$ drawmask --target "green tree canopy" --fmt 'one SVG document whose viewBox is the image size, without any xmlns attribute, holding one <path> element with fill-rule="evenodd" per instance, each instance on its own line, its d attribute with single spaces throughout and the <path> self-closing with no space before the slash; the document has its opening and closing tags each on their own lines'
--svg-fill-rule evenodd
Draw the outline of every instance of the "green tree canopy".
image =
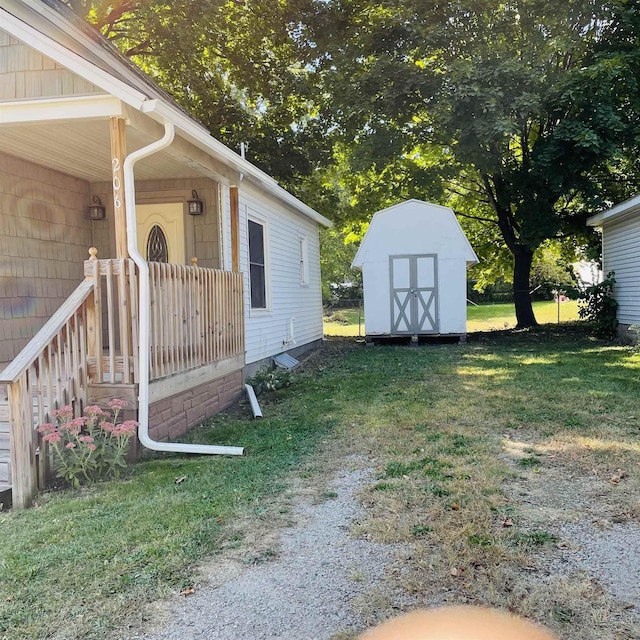
<svg viewBox="0 0 640 640">
<path fill-rule="evenodd" d="M 126 0 L 115 3 L 111 0 L 65 0 L 66 4 L 96 27 L 218 138 L 238 151 L 241 143 L 247 143 L 247 158 L 288 186 L 295 184 L 301 176 L 309 175 L 320 164 L 327 164 L 328 148 L 314 109 L 316 90 L 311 84 L 312 76 L 305 63 L 300 40 L 295 36 L 302 10 L 297 0 L 270 2 L 255 0 Z"/>
<path fill-rule="evenodd" d="M 623 155 L 634 145 L 637 133 L 635 56 L 630 20 L 637 20 L 635 11 L 620 13 L 630 2 L 614 4 L 568 0 L 520 0 L 510 3 L 469 0 L 452 2 L 336 0 L 318 5 L 305 33 L 313 61 L 325 89 L 327 108 L 321 113 L 346 144 L 353 140 L 354 161 L 372 167 L 379 176 L 402 163 L 424 168 L 426 159 L 440 149 L 439 175 L 445 179 L 445 189 L 466 204 L 468 214 L 494 224 L 513 259 L 514 296 L 519 327 L 536 324 L 528 291 L 534 253 L 546 240 L 583 232 L 586 215 L 603 206 L 603 187 L 614 180 Z M 433 180 L 412 185 L 427 196 L 433 193 Z M 404 167 L 405 175 L 414 177 L 417 171 Z M 623 38 L 623 46 L 614 45 L 612 41 Z"/>
</svg>

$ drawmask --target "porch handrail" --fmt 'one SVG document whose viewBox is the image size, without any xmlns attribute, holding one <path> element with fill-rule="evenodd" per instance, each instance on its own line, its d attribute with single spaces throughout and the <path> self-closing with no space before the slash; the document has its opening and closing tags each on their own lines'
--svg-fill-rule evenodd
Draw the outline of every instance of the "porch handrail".
<svg viewBox="0 0 640 640">
<path fill-rule="evenodd" d="M 36 426 L 49 418 L 51 410 L 66 404 L 72 405 L 75 413 L 81 411 L 86 373 L 86 300 L 93 294 L 94 286 L 91 278 L 85 278 L 11 363 L 0 374 L 0 383 L 7 386 L 11 464 L 12 500 L 14 508 L 24 508 L 30 504 L 39 486 L 44 486 L 47 469 L 47 451 L 42 442 L 39 457 Z"/>
<path fill-rule="evenodd" d="M 91 258 L 85 262 L 85 278 L 17 356 L 0 374 L 0 384 L 6 385 L 9 411 L 13 506 L 22 509 L 30 504 L 38 488 L 44 486 L 48 469 L 46 444 L 38 440 L 36 426 L 51 419 L 51 411 L 69 404 L 77 417 L 83 411 L 90 384 L 105 383 L 131 385 L 139 383 L 140 355 L 138 328 L 138 278 L 134 262 L 129 259 L 97 260 L 97 249 L 90 248 Z M 200 268 L 195 261 L 193 266 L 151 264 L 153 313 L 151 349 L 154 354 L 152 377 L 164 377 L 240 355 L 244 352 L 242 274 Z"/>
<path fill-rule="evenodd" d="M 36 334 L 4 370 L 0 374 L 0 384 L 14 384 L 37 359 L 90 295 L 93 290 L 93 280 L 86 278 L 80 284 Z"/>
</svg>

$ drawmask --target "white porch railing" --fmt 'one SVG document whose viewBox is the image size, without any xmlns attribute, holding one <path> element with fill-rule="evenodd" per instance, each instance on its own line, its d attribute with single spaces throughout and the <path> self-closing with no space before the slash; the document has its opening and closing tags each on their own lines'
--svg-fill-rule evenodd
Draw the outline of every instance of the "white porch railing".
<svg viewBox="0 0 640 640">
<path fill-rule="evenodd" d="M 8 367 L 0 373 L 0 384 L 6 384 L 8 389 L 13 503 L 15 508 L 23 508 L 29 505 L 38 488 L 45 485 L 47 456 L 36 430 L 38 424 L 48 421 L 51 410 L 70 404 L 76 416 L 82 413 L 89 383 L 111 383 L 134 384 L 138 382 L 138 279 L 134 261 L 127 259 L 98 260 L 92 247 L 90 259 L 85 262 L 85 279 Z M 151 263 L 150 379 L 155 380 L 244 354 L 243 274 L 200 268 L 195 261 L 193 266 Z"/>
</svg>

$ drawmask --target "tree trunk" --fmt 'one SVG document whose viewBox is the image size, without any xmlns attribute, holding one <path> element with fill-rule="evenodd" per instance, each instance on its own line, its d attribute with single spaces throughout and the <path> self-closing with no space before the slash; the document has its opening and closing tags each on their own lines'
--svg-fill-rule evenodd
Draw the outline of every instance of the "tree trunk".
<svg viewBox="0 0 640 640">
<path fill-rule="evenodd" d="M 529 291 L 529 282 L 533 256 L 533 252 L 528 247 L 521 245 L 516 245 L 514 253 L 514 277 L 513 284 L 514 300 L 517 323 L 517 328 L 526 328 L 538 325 L 534 315 L 531 298 Z"/>
</svg>

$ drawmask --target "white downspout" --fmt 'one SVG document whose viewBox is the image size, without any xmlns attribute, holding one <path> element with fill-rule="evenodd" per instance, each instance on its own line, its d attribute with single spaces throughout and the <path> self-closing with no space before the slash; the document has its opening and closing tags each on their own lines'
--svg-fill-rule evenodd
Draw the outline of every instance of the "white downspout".
<svg viewBox="0 0 640 640">
<path fill-rule="evenodd" d="M 130 154 L 126 158 L 123 164 L 128 251 L 139 270 L 140 279 L 139 290 L 139 421 L 138 435 L 140 442 L 147 448 L 158 451 L 203 454 L 243 455 L 243 447 L 219 446 L 160 442 L 152 440 L 149 436 L 149 362 L 150 340 L 149 336 L 150 320 L 150 292 L 148 263 L 139 252 L 137 248 L 137 227 L 135 205 L 134 165 L 139 160 L 155 153 L 169 146 L 174 138 L 174 124 L 164 120 L 165 134 L 161 139 Z"/>
</svg>

